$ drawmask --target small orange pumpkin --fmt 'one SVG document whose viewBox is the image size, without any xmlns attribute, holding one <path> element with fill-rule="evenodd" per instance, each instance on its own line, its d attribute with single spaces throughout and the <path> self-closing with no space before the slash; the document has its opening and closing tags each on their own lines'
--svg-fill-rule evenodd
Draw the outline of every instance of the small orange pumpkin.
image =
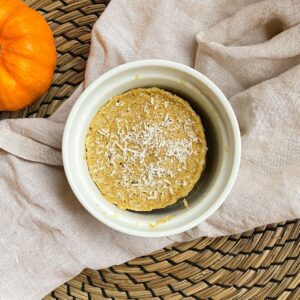
<svg viewBox="0 0 300 300">
<path fill-rule="evenodd" d="M 23 108 L 39 98 L 44 94 L 51 84 L 56 62 L 56 52 L 53 35 L 46 21 L 39 13 L 28 7 L 20 0 L 0 0 L 0 111 L 9 110 L 13 111 Z"/>
</svg>

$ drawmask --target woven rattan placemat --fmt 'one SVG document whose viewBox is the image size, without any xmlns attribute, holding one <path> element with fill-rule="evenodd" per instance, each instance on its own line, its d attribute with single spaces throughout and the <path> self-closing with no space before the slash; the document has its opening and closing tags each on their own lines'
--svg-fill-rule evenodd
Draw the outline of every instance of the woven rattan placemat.
<svg viewBox="0 0 300 300">
<path fill-rule="evenodd" d="M 294 220 L 287 222 L 260 227 L 240 235 L 218 238 L 203 238 L 187 243 L 175 244 L 147 256 L 141 257 L 121 265 L 98 271 L 87 269 L 75 278 L 59 287 L 44 299 L 62 299 L 66 300 L 85 299 L 191 299 L 300 299 L 300 220 Z M 26 0 L 25 2 L 45 15 L 55 35 L 58 54 L 58 60 L 54 83 L 47 93 L 38 101 L 24 110 L 12 113 L 0 113 L 0 119 L 22 117 L 45 117 L 51 115 L 63 100 L 70 96 L 77 85 L 83 80 L 85 64 L 89 49 L 90 34 L 93 24 L 105 8 L 108 1 L 98 0 Z"/>
</svg>

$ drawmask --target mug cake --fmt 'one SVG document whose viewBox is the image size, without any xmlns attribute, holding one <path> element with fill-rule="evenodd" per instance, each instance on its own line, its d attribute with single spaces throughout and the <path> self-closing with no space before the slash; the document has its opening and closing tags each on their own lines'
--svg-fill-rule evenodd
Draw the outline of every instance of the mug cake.
<svg viewBox="0 0 300 300">
<path fill-rule="evenodd" d="M 87 165 L 91 176 L 104 198 L 116 205 L 122 210 L 147 211 L 164 208 L 187 196 L 199 179 L 205 166 L 207 148 L 204 130 L 200 118 L 192 108 L 187 101 L 178 96 L 159 88 L 137 88 L 111 98 L 98 112 L 91 122 L 85 141 Z"/>
</svg>

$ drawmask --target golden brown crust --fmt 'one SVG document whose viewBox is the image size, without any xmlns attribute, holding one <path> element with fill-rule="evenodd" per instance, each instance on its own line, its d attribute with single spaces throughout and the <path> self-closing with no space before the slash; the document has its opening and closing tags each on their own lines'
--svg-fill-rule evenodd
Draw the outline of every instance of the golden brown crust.
<svg viewBox="0 0 300 300">
<path fill-rule="evenodd" d="M 206 142 L 203 128 L 199 117 L 186 101 L 177 96 L 158 88 L 139 88 L 111 98 L 105 106 L 101 108 L 92 121 L 86 139 L 86 159 L 92 178 L 105 198 L 122 209 L 128 209 L 138 211 L 148 211 L 165 207 L 175 203 L 179 199 L 186 196 L 192 189 L 199 178 L 204 168 L 206 152 Z"/>
</svg>

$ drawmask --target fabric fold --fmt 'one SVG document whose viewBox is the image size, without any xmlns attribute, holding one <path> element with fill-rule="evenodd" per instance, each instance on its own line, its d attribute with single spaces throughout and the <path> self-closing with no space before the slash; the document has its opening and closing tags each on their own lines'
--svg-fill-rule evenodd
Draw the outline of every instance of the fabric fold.
<svg viewBox="0 0 300 300">
<path fill-rule="evenodd" d="M 236 14 L 206 31 L 202 31 L 197 34 L 198 49 L 197 50 L 195 68 L 207 75 L 217 84 L 228 97 L 232 96 L 263 81 L 273 78 L 288 70 L 294 66 L 300 63 L 300 44 L 299 40 L 300 26 L 300 18 L 296 12 L 300 10 L 300 5 L 299 1 L 292 0 L 284 2 L 271 0 L 254 3 L 242 9 Z"/>
</svg>

